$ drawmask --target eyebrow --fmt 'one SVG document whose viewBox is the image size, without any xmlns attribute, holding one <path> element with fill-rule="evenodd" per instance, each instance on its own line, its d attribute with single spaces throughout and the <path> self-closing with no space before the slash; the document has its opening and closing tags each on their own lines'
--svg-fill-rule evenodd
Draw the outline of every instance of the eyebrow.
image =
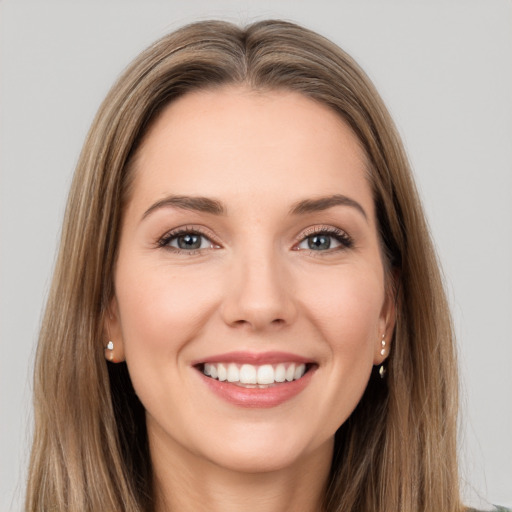
<svg viewBox="0 0 512 512">
<path fill-rule="evenodd" d="M 346 196 L 338 194 L 329 196 L 303 200 L 298 202 L 293 205 L 290 211 L 291 215 L 298 215 L 323 211 L 338 205 L 352 207 L 362 214 L 367 221 L 368 217 L 363 207 L 356 201 Z"/>
<path fill-rule="evenodd" d="M 204 197 L 184 196 L 178 196 L 172 195 L 158 201 L 149 207 L 142 216 L 142 220 L 155 211 L 162 208 L 171 207 L 187 210 L 209 213 L 215 215 L 221 215 L 225 214 L 225 209 L 221 202 L 214 199 Z"/>
<path fill-rule="evenodd" d="M 213 214 L 214 215 L 225 215 L 226 209 L 220 201 L 206 197 L 180 196 L 171 195 L 155 203 L 148 208 L 143 215 L 142 220 L 156 210 L 163 208 L 170 207 Z M 361 213 L 367 221 L 368 217 L 363 207 L 356 201 L 344 195 L 336 194 L 329 196 L 302 200 L 294 204 L 290 210 L 290 215 L 300 215 L 323 211 L 336 206 L 349 206 L 354 208 Z"/>
</svg>

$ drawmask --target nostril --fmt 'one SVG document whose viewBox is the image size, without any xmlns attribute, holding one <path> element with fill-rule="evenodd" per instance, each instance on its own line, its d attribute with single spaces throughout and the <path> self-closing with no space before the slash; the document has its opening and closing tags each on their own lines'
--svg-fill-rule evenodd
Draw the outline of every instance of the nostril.
<svg viewBox="0 0 512 512">
<path fill-rule="evenodd" d="M 233 321 L 233 325 L 244 325 L 253 323 L 249 320 L 241 319 Z M 270 324 L 277 325 L 281 325 L 286 323 L 287 322 L 283 319 L 281 318 L 277 318 L 270 321 Z"/>
<path fill-rule="evenodd" d="M 242 319 L 241 319 L 233 322 L 233 325 L 238 325 L 242 326 L 243 325 L 250 324 L 250 322 L 246 320 Z"/>
</svg>

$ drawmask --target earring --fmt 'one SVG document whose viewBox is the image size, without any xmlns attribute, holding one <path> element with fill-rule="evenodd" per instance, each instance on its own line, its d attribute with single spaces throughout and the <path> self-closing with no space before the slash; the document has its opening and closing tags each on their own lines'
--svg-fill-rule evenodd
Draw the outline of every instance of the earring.
<svg viewBox="0 0 512 512">
<path fill-rule="evenodd" d="M 116 362 L 114 359 L 114 345 L 113 341 L 110 340 L 105 347 L 105 358 L 109 360 L 111 362 Z"/>
<path fill-rule="evenodd" d="M 386 348 L 385 333 L 382 335 L 380 355 L 384 356 L 386 352 Z M 384 377 L 386 373 L 386 369 L 384 363 L 380 365 L 379 372 L 381 379 L 384 379 Z"/>
</svg>

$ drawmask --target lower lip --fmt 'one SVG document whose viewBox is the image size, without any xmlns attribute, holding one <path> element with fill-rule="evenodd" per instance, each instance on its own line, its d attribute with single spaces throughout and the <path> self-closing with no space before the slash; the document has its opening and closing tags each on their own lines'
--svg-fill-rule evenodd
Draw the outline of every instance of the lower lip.
<svg viewBox="0 0 512 512">
<path fill-rule="evenodd" d="M 304 376 L 297 380 L 291 382 L 279 383 L 266 388 L 246 388 L 224 381 L 220 381 L 201 374 L 205 383 L 217 396 L 234 405 L 246 408 L 269 408 L 277 406 L 291 399 L 300 393 L 310 382 L 315 368 L 311 368 Z"/>
</svg>

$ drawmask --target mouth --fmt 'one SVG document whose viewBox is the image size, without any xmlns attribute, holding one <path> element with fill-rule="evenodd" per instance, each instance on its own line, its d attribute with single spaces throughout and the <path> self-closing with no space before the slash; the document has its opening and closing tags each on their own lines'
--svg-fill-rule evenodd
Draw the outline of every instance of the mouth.
<svg viewBox="0 0 512 512">
<path fill-rule="evenodd" d="M 278 406 L 293 399 L 309 386 L 319 366 L 317 362 L 295 354 L 283 352 L 273 352 L 258 353 L 242 351 L 236 351 L 212 356 L 192 362 L 193 367 L 206 387 L 218 397 L 224 401 L 237 407 L 248 408 L 270 408 Z"/>
<path fill-rule="evenodd" d="M 248 389 L 265 389 L 297 381 L 301 379 L 316 366 L 314 363 L 307 363 L 283 362 L 272 364 L 257 364 L 229 362 L 206 362 L 195 365 L 198 371 L 210 379 L 222 382 L 226 382 L 236 386 Z"/>
</svg>

